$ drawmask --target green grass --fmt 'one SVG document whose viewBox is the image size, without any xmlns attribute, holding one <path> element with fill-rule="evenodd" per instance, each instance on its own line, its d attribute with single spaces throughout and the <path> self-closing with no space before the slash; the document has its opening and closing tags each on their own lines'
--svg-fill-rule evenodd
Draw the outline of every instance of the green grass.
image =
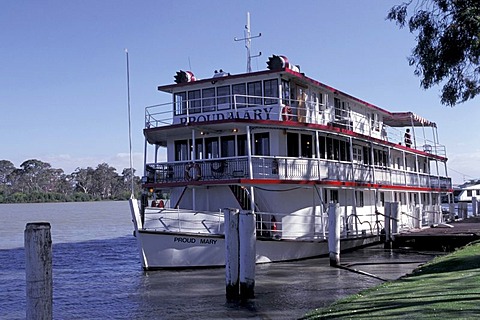
<svg viewBox="0 0 480 320">
<path fill-rule="evenodd" d="M 303 319 L 404 319 L 480 319 L 480 242 L 475 242 L 463 248 L 448 255 L 435 258 L 430 262 L 416 269 L 413 273 L 394 281 L 388 282 L 336 302 L 328 307 L 310 312 Z"/>
</svg>

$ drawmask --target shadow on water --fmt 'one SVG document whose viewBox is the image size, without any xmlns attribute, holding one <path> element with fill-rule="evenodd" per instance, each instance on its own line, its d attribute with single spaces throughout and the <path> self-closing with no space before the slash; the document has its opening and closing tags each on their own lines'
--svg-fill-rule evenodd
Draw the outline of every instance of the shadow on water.
<svg viewBox="0 0 480 320">
<path fill-rule="evenodd" d="M 170 270 L 144 272 L 140 265 L 135 239 L 131 235 L 112 239 L 53 244 L 54 319 L 122 319 L 126 318 L 143 319 L 179 319 L 184 318 L 207 319 L 297 319 L 312 309 L 325 306 L 341 298 L 383 282 L 382 281 L 345 270 L 329 267 L 328 257 L 294 262 L 256 265 L 255 298 L 245 303 L 229 303 L 225 297 L 225 272 L 223 268 L 192 270 Z M 25 319 L 25 260 L 23 248 L 0 250 L 0 318 Z M 405 254 L 376 247 L 371 247 L 342 255 L 342 263 L 369 262 L 380 262 L 361 266 L 362 270 L 389 279 L 395 279 L 409 272 L 421 262 L 430 260 L 432 256 Z M 412 263 L 388 264 L 388 261 L 412 261 Z"/>
</svg>

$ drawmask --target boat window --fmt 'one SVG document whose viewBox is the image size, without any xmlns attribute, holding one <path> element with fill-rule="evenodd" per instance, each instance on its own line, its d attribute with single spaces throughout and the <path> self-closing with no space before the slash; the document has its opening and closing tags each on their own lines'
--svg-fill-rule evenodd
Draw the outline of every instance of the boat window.
<svg viewBox="0 0 480 320">
<path fill-rule="evenodd" d="M 174 96 L 174 103 L 175 111 L 174 109 L 175 115 L 179 115 L 186 114 L 186 92 L 182 92 L 180 93 L 176 93 Z"/>
<path fill-rule="evenodd" d="M 371 116 L 371 128 L 372 126 L 373 130 L 378 131 L 380 130 L 380 125 L 379 118 L 377 113 L 372 113 Z"/>
<path fill-rule="evenodd" d="M 429 201 L 428 194 L 424 193 L 421 194 L 422 204 L 428 205 L 429 203 L 430 205 Z"/>
<path fill-rule="evenodd" d="M 363 148 L 360 146 L 355 145 L 354 147 L 353 145 L 353 151 L 352 160 L 355 162 L 362 163 L 363 159 Z"/>
<path fill-rule="evenodd" d="M 269 146 L 269 134 L 270 133 L 267 132 L 263 133 L 258 133 L 254 134 L 254 155 L 259 155 L 268 156 L 270 155 Z"/>
<path fill-rule="evenodd" d="M 480 195 L 480 190 L 476 190 L 476 195 Z"/>
<path fill-rule="evenodd" d="M 379 192 L 379 196 L 380 204 L 382 207 L 385 205 L 385 193 L 383 192 Z"/>
<path fill-rule="evenodd" d="M 298 143 L 298 133 L 287 132 L 287 156 L 290 157 L 297 157 L 299 156 Z"/>
<path fill-rule="evenodd" d="M 356 191 L 356 206 L 359 207 L 363 207 L 364 205 L 364 192 L 362 191 Z"/>
<path fill-rule="evenodd" d="M 203 112 L 207 112 L 214 111 L 215 109 L 215 88 L 207 88 L 202 90 L 202 106 Z"/>
<path fill-rule="evenodd" d="M 219 156 L 219 145 L 218 138 L 216 137 L 212 138 L 205 139 L 205 146 L 206 158 L 209 159 L 218 158 Z"/>
<path fill-rule="evenodd" d="M 341 119 L 341 103 L 340 99 L 336 98 L 334 98 L 335 117 L 336 120 Z"/>
<path fill-rule="evenodd" d="M 334 160 L 346 161 L 350 161 L 350 146 L 349 142 L 341 140 L 339 140 L 327 137 L 326 139 L 327 159 Z"/>
<path fill-rule="evenodd" d="M 341 150 L 340 142 L 339 140 L 327 137 L 326 139 L 327 151 L 327 159 L 334 160 L 340 160 L 340 148 Z"/>
<path fill-rule="evenodd" d="M 261 81 L 256 81 L 258 82 L 252 82 L 247 84 L 248 102 L 248 106 L 262 105 L 262 98 L 261 100 L 262 92 L 262 86 Z"/>
<path fill-rule="evenodd" d="M 301 150 L 301 156 L 307 158 L 312 158 L 312 146 L 313 142 L 312 137 L 311 135 L 302 134 L 301 137 L 301 144 L 300 142 Z"/>
<path fill-rule="evenodd" d="M 320 111 L 322 111 L 326 109 L 326 103 L 324 101 L 324 94 L 320 92 L 318 95 L 318 103 L 320 107 L 319 106 Z"/>
<path fill-rule="evenodd" d="M 221 139 L 221 157 L 235 157 L 235 136 L 231 135 L 233 136 L 222 136 Z"/>
<path fill-rule="evenodd" d="M 416 204 L 414 205 L 418 204 L 418 194 L 416 193 L 413 194 L 411 193 L 408 195 L 410 195 L 409 200 L 411 204 Z"/>
<path fill-rule="evenodd" d="M 376 166 L 387 167 L 388 165 L 388 159 L 387 152 L 382 150 L 374 149 L 374 163 Z"/>
<path fill-rule="evenodd" d="M 204 153 L 203 148 L 203 139 L 196 139 L 195 142 L 195 147 L 196 159 L 203 159 L 204 157 L 203 158 Z"/>
<path fill-rule="evenodd" d="M 265 80 L 264 83 L 264 96 L 267 97 L 273 97 L 276 99 L 269 99 L 265 98 L 264 100 L 264 104 L 267 105 L 272 104 L 276 104 L 278 101 L 278 81 L 277 79 L 273 79 L 271 80 Z"/>
<path fill-rule="evenodd" d="M 472 196 L 472 190 L 467 190 L 467 196 L 470 197 Z"/>
<path fill-rule="evenodd" d="M 322 159 L 326 159 L 326 146 L 325 137 L 321 136 L 323 137 L 319 137 L 319 157 Z"/>
<path fill-rule="evenodd" d="M 237 156 L 246 156 L 248 153 L 247 146 L 247 135 L 238 135 L 237 138 Z"/>
<path fill-rule="evenodd" d="M 283 78 L 281 83 L 282 85 L 282 103 L 286 105 L 290 105 L 290 85 L 289 81 L 283 80 Z"/>
<path fill-rule="evenodd" d="M 238 84 L 232 85 L 232 93 L 234 96 L 234 103 L 236 107 L 237 108 L 241 108 L 246 107 L 246 85 L 247 84 L 243 83 L 242 84 Z"/>
<path fill-rule="evenodd" d="M 189 154 L 188 141 L 186 140 L 178 140 L 176 141 L 175 142 L 175 160 L 178 161 L 184 161 L 189 160 Z"/>
<path fill-rule="evenodd" d="M 405 205 L 406 203 L 406 194 L 404 193 L 400 193 L 400 200 L 401 204 Z"/>
<path fill-rule="evenodd" d="M 368 165 L 372 164 L 371 163 L 370 147 L 366 146 L 364 146 L 363 149 L 364 160 L 364 164 Z"/>
<path fill-rule="evenodd" d="M 337 203 L 338 203 L 339 199 L 338 194 L 338 190 L 336 190 L 330 189 L 329 192 L 330 198 L 330 202 Z"/>
<path fill-rule="evenodd" d="M 194 90 L 188 92 L 188 103 L 189 113 L 197 113 L 201 112 L 201 97 L 200 90 Z"/>
<path fill-rule="evenodd" d="M 399 192 L 395 192 L 394 195 L 394 200 L 395 202 L 399 202 L 403 205 L 407 204 L 406 203 L 406 195 L 403 193 Z"/>
<path fill-rule="evenodd" d="M 231 104 L 230 97 L 230 86 L 220 86 L 222 87 L 217 87 L 217 109 L 219 110 L 223 110 L 230 109 L 230 102 Z"/>
<path fill-rule="evenodd" d="M 350 161 L 350 153 L 349 142 L 340 140 L 338 141 L 339 155 L 339 160 L 342 161 Z"/>
</svg>

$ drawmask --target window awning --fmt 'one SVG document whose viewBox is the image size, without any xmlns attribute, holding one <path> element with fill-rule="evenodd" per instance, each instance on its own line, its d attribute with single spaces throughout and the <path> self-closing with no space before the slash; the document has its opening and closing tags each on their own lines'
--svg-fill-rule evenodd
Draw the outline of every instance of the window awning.
<svg viewBox="0 0 480 320">
<path fill-rule="evenodd" d="M 413 126 L 421 126 L 436 127 L 436 123 L 430 121 L 426 119 L 411 112 L 398 112 L 396 113 L 389 113 L 388 115 L 384 115 L 383 122 L 387 125 L 391 127 L 406 127 Z"/>
</svg>

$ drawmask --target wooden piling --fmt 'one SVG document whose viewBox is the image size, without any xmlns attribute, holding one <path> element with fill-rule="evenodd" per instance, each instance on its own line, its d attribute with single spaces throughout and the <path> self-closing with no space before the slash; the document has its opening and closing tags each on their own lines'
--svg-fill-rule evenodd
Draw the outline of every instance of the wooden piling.
<svg viewBox="0 0 480 320">
<path fill-rule="evenodd" d="M 237 209 L 227 209 L 223 209 L 224 216 L 225 236 L 225 261 L 226 283 L 226 294 L 227 300 L 233 300 L 238 299 L 239 295 L 239 217 Z"/>
<path fill-rule="evenodd" d="M 455 207 L 455 203 L 451 202 L 450 204 L 449 202 L 449 217 L 451 221 L 455 221 L 456 214 Z"/>
<path fill-rule="evenodd" d="M 385 205 L 384 227 L 385 231 L 385 239 L 384 248 L 387 249 L 391 249 L 392 247 L 391 227 L 391 207 L 389 202 L 386 202 Z"/>
<path fill-rule="evenodd" d="M 459 216 L 461 216 L 464 220 L 468 218 L 468 204 L 466 203 L 459 203 L 459 212 L 460 210 L 462 214 L 461 215 L 459 213 Z"/>
<path fill-rule="evenodd" d="M 240 299 L 243 300 L 249 299 L 254 297 L 255 273 L 256 251 L 256 237 L 255 218 L 255 214 L 248 211 L 241 211 L 239 217 L 239 229 L 240 251 L 239 249 L 240 257 L 239 271 L 240 285 Z"/>
<path fill-rule="evenodd" d="M 25 254 L 26 262 L 25 266 L 26 274 L 26 320 L 37 319 L 52 319 L 53 303 L 52 266 L 52 252 L 51 229 L 50 223 L 44 222 L 28 223 L 25 228 L 24 237 Z"/>
<path fill-rule="evenodd" d="M 391 235 L 396 234 L 399 232 L 398 223 L 400 214 L 399 213 L 400 203 L 396 202 L 391 202 L 390 205 L 390 215 L 392 226 L 391 231 Z"/>
<path fill-rule="evenodd" d="M 330 266 L 338 266 L 340 263 L 340 207 L 338 203 L 330 203 L 328 210 L 329 227 L 328 234 L 328 242 L 329 252 Z"/>
<path fill-rule="evenodd" d="M 414 216 L 413 227 L 417 229 L 419 229 L 421 228 L 422 214 L 422 208 L 419 206 L 415 206 L 414 209 Z"/>
<path fill-rule="evenodd" d="M 476 197 L 472 197 L 472 216 L 477 216 L 477 199 Z"/>
</svg>

